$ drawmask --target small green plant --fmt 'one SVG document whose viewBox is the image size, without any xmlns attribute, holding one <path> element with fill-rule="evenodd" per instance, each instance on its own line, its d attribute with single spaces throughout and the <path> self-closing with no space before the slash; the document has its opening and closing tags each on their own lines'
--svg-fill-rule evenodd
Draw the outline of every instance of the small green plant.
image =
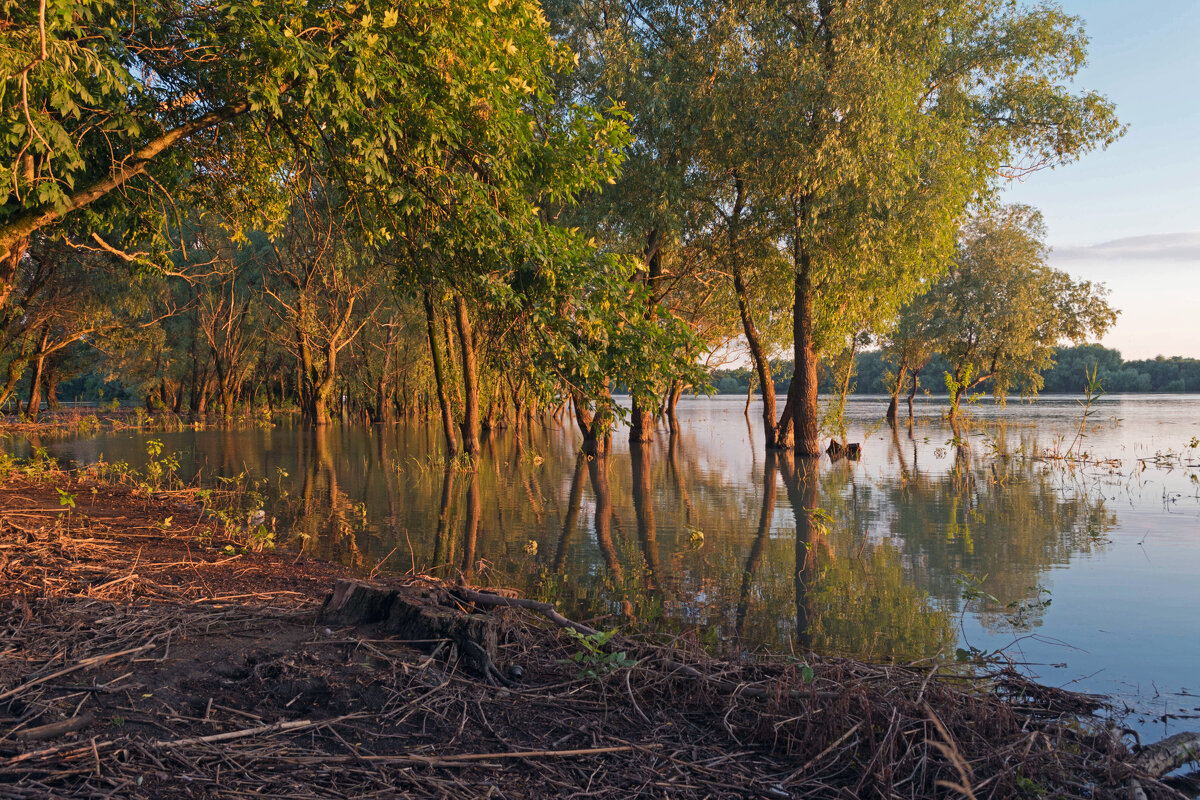
<svg viewBox="0 0 1200 800">
<path fill-rule="evenodd" d="M 68 492 L 60 487 L 55 487 L 59 497 L 60 506 L 67 507 L 73 510 L 76 506 L 76 495 Z"/>
<path fill-rule="evenodd" d="M 170 482 L 181 464 L 175 455 L 163 455 L 164 445 L 162 441 L 157 439 L 151 439 L 146 442 L 146 452 L 149 459 L 143 472 L 144 478 L 144 488 L 157 491 L 166 482 Z"/>
<path fill-rule="evenodd" d="M 599 631 L 591 634 L 584 634 L 569 628 L 565 631 L 579 646 L 579 650 L 571 656 L 571 660 L 582 667 L 577 677 L 599 678 L 620 669 L 634 666 L 638 662 L 628 657 L 625 651 L 611 653 L 606 651 L 606 646 L 615 634 L 615 630 L 604 632 Z"/>
</svg>

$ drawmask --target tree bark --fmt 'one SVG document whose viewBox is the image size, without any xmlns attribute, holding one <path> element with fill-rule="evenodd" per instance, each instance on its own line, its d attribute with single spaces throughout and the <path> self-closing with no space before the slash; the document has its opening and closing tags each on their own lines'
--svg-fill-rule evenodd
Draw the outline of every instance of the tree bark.
<svg viewBox="0 0 1200 800">
<path fill-rule="evenodd" d="M 40 410 L 44 372 L 44 367 L 47 354 L 46 350 L 49 333 L 49 328 L 43 328 L 38 348 L 33 357 L 34 370 L 31 377 L 29 395 L 24 414 L 32 421 L 36 421 Z"/>
<path fill-rule="evenodd" d="M 479 392 L 477 374 L 477 367 L 472 330 L 465 298 L 460 294 L 455 294 L 456 323 L 462 362 L 464 410 L 462 428 L 463 448 L 466 453 L 475 457 L 480 453 L 479 434 L 480 427 L 479 416 Z"/>
<path fill-rule="evenodd" d="M 57 386 L 61 376 L 60 370 L 56 369 L 52 358 L 46 363 L 44 383 L 47 403 L 50 410 L 55 411 L 60 409 L 60 403 L 57 393 Z"/>
<path fill-rule="evenodd" d="M 588 409 L 586 402 L 581 396 L 575 395 L 572 403 L 577 424 L 584 438 L 581 450 L 586 454 L 601 457 L 608 455 L 611 442 L 612 412 L 610 407 L 611 399 L 606 390 L 604 396 L 597 400 L 595 413 Z"/>
<path fill-rule="evenodd" d="M 818 422 L 818 393 L 817 356 L 814 343 L 813 292 L 811 257 L 798 232 L 795 240 L 797 270 L 795 282 L 794 329 L 794 366 L 793 384 L 795 390 L 794 401 L 790 391 L 788 403 L 792 405 L 796 454 L 810 459 L 821 456 Z"/>
<path fill-rule="evenodd" d="M 907 397 L 907 402 L 908 416 L 910 420 L 914 418 L 914 399 L 918 389 L 919 369 L 913 371 L 912 376 L 912 382 L 909 393 Z"/>
<path fill-rule="evenodd" d="M 430 293 L 427 291 L 422 295 L 426 314 L 427 329 L 436 388 L 436 393 L 441 413 L 443 431 L 445 436 L 448 456 L 452 458 L 458 454 L 458 444 L 454 429 L 454 422 L 446 387 L 445 368 L 439 337 L 438 322 L 436 311 Z"/>
<path fill-rule="evenodd" d="M 745 200 L 744 183 L 740 177 L 735 180 L 735 199 L 729 222 L 729 258 L 740 318 L 760 386 L 763 400 L 763 415 L 765 445 L 768 450 L 780 447 L 777 441 L 777 403 L 773 378 L 768 358 L 761 341 L 761 337 L 750 310 L 747 286 L 745 282 L 740 255 L 740 222 Z"/>
<path fill-rule="evenodd" d="M 645 315 L 646 319 L 654 319 L 657 314 L 658 297 L 656 292 L 657 286 L 662 275 L 662 249 L 663 237 L 657 226 L 648 234 L 645 255 L 647 263 L 646 285 L 649 290 Z M 654 429 L 654 413 L 648 399 L 634 392 L 631 401 L 631 413 L 629 439 L 631 443 L 643 443 L 652 441 Z"/>
<path fill-rule="evenodd" d="M 673 435 L 678 433 L 680 428 L 677 413 L 677 405 L 685 386 L 682 381 L 677 380 L 672 382 L 667 398 L 666 413 L 668 421 L 670 433 Z"/>
</svg>

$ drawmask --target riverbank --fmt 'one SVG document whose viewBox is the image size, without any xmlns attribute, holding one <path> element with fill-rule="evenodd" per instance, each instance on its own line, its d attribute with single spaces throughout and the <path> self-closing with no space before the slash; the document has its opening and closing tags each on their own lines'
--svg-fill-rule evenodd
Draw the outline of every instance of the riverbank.
<svg viewBox="0 0 1200 800">
<path fill-rule="evenodd" d="M 255 551 L 241 529 L 201 510 L 192 491 L 157 492 L 43 469 L 11 471 L 0 493 L 0 795 L 24 798 L 83 797 L 520 797 L 1071 797 L 1128 796 L 1128 780 L 1139 776 L 1150 797 L 1176 796 L 1147 777 L 1149 766 L 1098 726 L 1081 724 L 1098 699 L 1038 686 L 1009 671 L 971 682 L 938 672 L 930 662 L 902 667 L 814 657 L 719 661 L 686 640 L 669 644 L 570 635 L 543 614 L 415 574 L 342 594 L 340 606 L 326 601 L 345 569 L 291 553 Z"/>
</svg>

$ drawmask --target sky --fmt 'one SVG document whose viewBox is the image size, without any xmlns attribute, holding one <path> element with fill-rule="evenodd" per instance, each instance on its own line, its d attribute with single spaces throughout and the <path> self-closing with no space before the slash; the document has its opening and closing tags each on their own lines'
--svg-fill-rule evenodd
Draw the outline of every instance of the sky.
<svg viewBox="0 0 1200 800">
<path fill-rule="evenodd" d="M 1179 355 L 1200 358 L 1200 52 L 1200 0 L 1156 0 L 1150 4 L 1111 0 L 1060 0 L 1063 9 L 1084 19 L 1090 40 L 1088 65 L 1076 79 L 1076 87 L 1099 91 L 1115 103 L 1120 120 L 1129 127 L 1124 137 L 1106 150 L 1092 153 L 1073 164 L 1033 175 L 1006 188 L 1003 200 L 1031 204 L 1044 212 L 1053 266 L 1080 278 L 1104 283 L 1111 291 L 1109 302 L 1122 312 L 1116 324 L 1101 341 L 1131 359 Z"/>
</svg>

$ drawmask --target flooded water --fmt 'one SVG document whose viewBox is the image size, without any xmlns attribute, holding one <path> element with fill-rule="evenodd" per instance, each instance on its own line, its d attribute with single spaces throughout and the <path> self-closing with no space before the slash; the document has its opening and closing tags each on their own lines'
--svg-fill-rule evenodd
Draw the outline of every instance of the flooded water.
<svg viewBox="0 0 1200 800">
<path fill-rule="evenodd" d="M 918 402 L 916 422 L 892 430 L 881 422 L 885 400 L 854 397 L 848 409 L 849 440 L 863 443 L 862 460 L 812 463 L 763 454 L 757 407 L 745 418 L 742 399 L 688 399 L 680 402 L 681 433 L 632 450 L 618 430 L 613 454 L 601 462 L 577 458 L 578 433 L 555 424 L 493 435 L 475 472 L 447 472 L 441 468 L 440 434 L 434 425 L 313 429 L 287 427 L 105 435 L 47 444 L 51 454 L 83 463 L 125 460 L 135 467 L 146 461 L 146 439 L 157 439 L 180 460 L 180 473 L 254 479 L 282 543 L 367 571 L 427 570 L 486 584 L 515 586 L 531 596 L 559 601 L 564 612 L 609 627 L 632 624 L 664 630 L 692 630 L 706 643 L 908 660 L 989 655 L 1012 660 L 1047 683 L 1118 696 L 1136 710 L 1130 721 L 1149 738 L 1200 725 L 1200 477 L 1200 398 L 1196 396 L 1103 397 L 1079 443 L 1080 408 L 1074 398 L 1044 397 L 1035 404 L 979 405 L 958 437 L 940 418 L 942 404 Z M 1086 466 L 1036 456 L 1070 448 L 1089 457 Z"/>
</svg>

